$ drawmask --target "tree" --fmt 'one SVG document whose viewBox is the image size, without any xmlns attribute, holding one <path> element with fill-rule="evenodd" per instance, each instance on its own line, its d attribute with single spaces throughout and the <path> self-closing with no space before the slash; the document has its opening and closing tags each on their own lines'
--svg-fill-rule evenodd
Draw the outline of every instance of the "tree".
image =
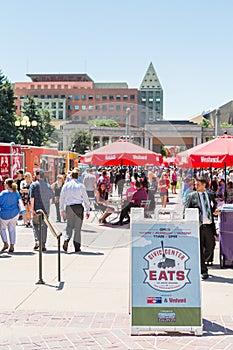
<svg viewBox="0 0 233 350">
<path fill-rule="evenodd" d="M 81 154 L 85 154 L 85 151 L 91 148 L 91 136 L 89 132 L 85 130 L 79 129 L 77 129 L 71 138 L 71 143 L 69 149 L 71 151 L 73 151 Z"/>
<path fill-rule="evenodd" d="M 99 120 L 95 119 L 97 120 L 88 121 L 89 125 L 93 126 L 97 126 L 102 127 L 100 126 L 111 127 L 119 127 L 119 125 L 116 121 L 108 119 L 106 120 Z"/>
<path fill-rule="evenodd" d="M 43 145 L 45 145 L 49 140 L 55 130 L 55 126 L 51 124 L 52 119 L 51 115 L 48 110 L 42 110 L 40 113 L 42 118 L 42 122 L 44 127 L 43 132 L 44 132 Z"/>
<path fill-rule="evenodd" d="M 207 119 L 203 117 L 201 124 L 202 128 L 208 128 L 210 124 L 210 121 Z"/>
<path fill-rule="evenodd" d="M 35 102 L 34 98 L 31 96 L 29 96 L 26 103 L 24 105 L 22 111 L 22 116 L 29 116 L 30 122 L 35 121 L 37 122 L 37 126 L 31 126 L 24 128 L 19 127 L 18 140 L 20 143 L 24 143 L 25 139 L 25 132 L 26 134 L 26 139 L 29 139 L 31 144 L 36 146 L 40 146 L 45 145 L 55 128 L 51 123 L 51 117 L 49 111 L 45 110 L 40 111 Z M 23 118 L 18 118 L 21 119 Z"/>
<path fill-rule="evenodd" d="M 15 125 L 15 105 L 14 100 L 15 100 L 13 88 L 11 84 L 7 79 L 2 73 L 0 70 L 0 121 L 2 128 L 1 126 L 0 133 L 0 142 L 4 142 L 8 143 L 13 142 L 16 140 L 17 134 L 17 128 Z"/>
</svg>

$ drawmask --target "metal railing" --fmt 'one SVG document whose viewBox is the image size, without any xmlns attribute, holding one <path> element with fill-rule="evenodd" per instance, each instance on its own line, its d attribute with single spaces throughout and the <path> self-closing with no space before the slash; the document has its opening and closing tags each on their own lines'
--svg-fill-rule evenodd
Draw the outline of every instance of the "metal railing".
<svg viewBox="0 0 233 350">
<path fill-rule="evenodd" d="M 57 234 L 54 228 L 50 222 L 47 216 L 42 209 L 35 211 L 39 218 L 39 266 L 39 279 L 37 283 L 35 284 L 45 284 L 45 283 L 42 277 L 42 221 L 44 221 L 50 231 L 57 240 L 58 242 L 58 249 L 57 247 L 58 255 L 58 282 L 61 282 L 61 248 L 60 239 L 63 233 L 59 232 Z"/>
</svg>

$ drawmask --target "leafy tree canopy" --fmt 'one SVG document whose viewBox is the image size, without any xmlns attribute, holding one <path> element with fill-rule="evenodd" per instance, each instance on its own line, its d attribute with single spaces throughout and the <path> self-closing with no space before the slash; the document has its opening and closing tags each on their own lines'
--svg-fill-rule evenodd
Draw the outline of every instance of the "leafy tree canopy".
<svg viewBox="0 0 233 350">
<path fill-rule="evenodd" d="M 51 123 L 52 118 L 48 110 L 44 110 L 40 111 L 40 110 L 37 106 L 33 97 L 29 96 L 22 110 L 22 117 L 17 117 L 21 121 L 24 116 L 28 116 L 31 123 L 36 120 L 37 125 L 28 127 L 19 127 L 18 134 L 18 141 L 21 143 L 28 143 L 32 144 L 36 146 L 40 146 L 45 145 L 55 128 Z"/>
<path fill-rule="evenodd" d="M 88 122 L 90 124 L 88 125 L 94 126 L 98 126 L 102 127 L 100 126 L 111 127 L 119 127 L 119 125 L 116 121 L 108 119 L 106 120 L 92 120 Z"/>
<path fill-rule="evenodd" d="M 0 128 L 0 142 L 7 142 L 5 143 L 15 142 L 17 135 L 17 128 L 15 125 L 15 100 L 13 88 L 11 84 L 7 79 L 2 73 L 0 70 L 0 122 L 3 127 Z"/>
<path fill-rule="evenodd" d="M 91 136 L 89 132 L 85 130 L 81 129 L 77 129 L 71 138 L 71 142 L 69 148 L 70 151 L 73 151 L 81 154 L 85 154 L 85 151 L 91 148 Z"/>
<path fill-rule="evenodd" d="M 202 128 L 208 128 L 210 124 L 210 121 L 208 119 L 204 118 L 203 117 L 201 124 Z"/>
</svg>

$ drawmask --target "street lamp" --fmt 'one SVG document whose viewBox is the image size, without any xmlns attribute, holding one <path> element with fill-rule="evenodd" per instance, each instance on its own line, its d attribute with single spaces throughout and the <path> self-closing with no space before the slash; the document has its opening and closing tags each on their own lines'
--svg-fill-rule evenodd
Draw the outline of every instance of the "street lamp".
<svg viewBox="0 0 233 350">
<path fill-rule="evenodd" d="M 36 127 L 37 125 L 37 121 L 35 120 L 30 121 L 29 117 L 28 116 L 24 116 L 20 122 L 20 120 L 16 120 L 15 122 L 15 126 L 21 128 L 21 133 L 23 137 L 24 143 L 26 145 L 34 143 L 29 139 L 30 128 L 32 127 Z"/>
<path fill-rule="evenodd" d="M 215 114 L 215 137 L 219 136 L 218 135 L 218 126 L 221 113 L 219 108 L 217 108 Z"/>
<path fill-rule="evenodd" d="M 128 137 L 130 141 L 130 110 L 131 110 L 129 106 L 127 109 L 126 107 L 126 140 Z"/>
</svg>

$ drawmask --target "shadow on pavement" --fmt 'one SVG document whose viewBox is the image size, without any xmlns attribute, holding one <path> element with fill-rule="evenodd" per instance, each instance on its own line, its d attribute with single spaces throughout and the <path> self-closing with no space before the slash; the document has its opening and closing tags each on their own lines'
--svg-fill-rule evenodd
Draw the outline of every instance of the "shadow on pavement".
<svg viewBox="0 0 233 350">
<path fill-rule="evenodd" d="M 20 251 L 22 252 L 18 252 L 10 253 L 11 256 L 31 256 L 37 254 L 34 252 L 26 252 Z"/>
<path fill-rule="evenodd" d="M 82 256 L 86 255 L 91 256 L 99 256 L 104 255 L 104 253 L 96 252 L 92 252 L 82 251 L 80 252 L 71 252 L 67 254 L 71 255 L 74 254 Z"/>
<path fill-rule="evenodd" d="M 213 335 L 224 335 L 222 334 L 229 335 L 233 335 L 233 329 L 230 329 L 216 323 L 209 321 L 205 319 L 203 319 L 203 327 L 204 331 L 212 334 Z M 215 334 L 218 333 L 220 334 Z"/>
<path fill-rule="evenodd" d="M 206 282 L 225 283 L 233 284 L 233 282 L 232 278 L 228 278 L 217 276 L 216 276 L 209 274 L 209 278 L 206 281 Z"/>
</svg>

